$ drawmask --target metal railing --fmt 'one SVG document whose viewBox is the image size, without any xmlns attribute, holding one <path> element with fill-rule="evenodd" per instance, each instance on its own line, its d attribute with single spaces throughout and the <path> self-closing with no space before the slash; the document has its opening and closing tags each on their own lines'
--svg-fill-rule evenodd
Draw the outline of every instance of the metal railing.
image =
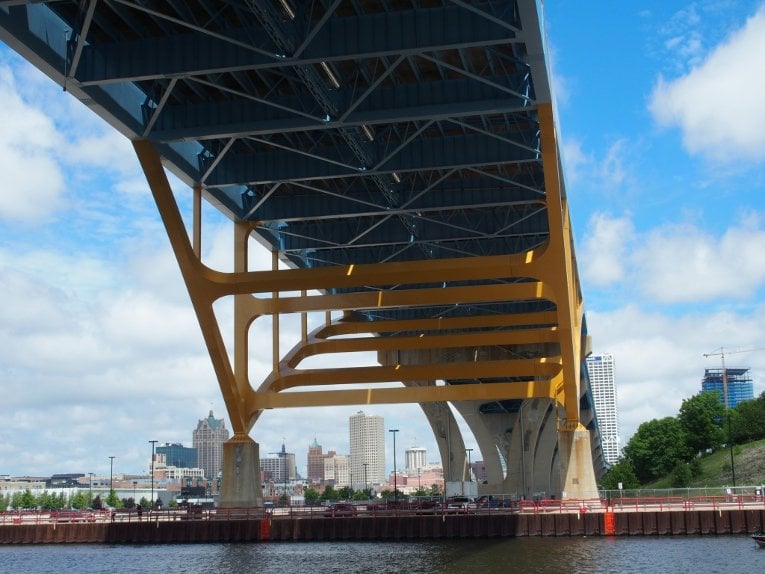
<svg viewBox="0 0 765 574">
<path fill-rule="evenodd" d="M 202 508 L 198 507 L 143 510 L 129 509 L 94 511 L 39 511 L 27 510 L 0 513 L 0 525 L 43 524 L 122 523 L 187 521 L 214 521 L 263 520 L 400 516 L 425 515 L 475 515 L 505 513 L 542 514 L 625 512 L 649 512 L 711 510 L 737 510 L 765 508 L 765 498 L 759 494 L 724 494 L 720 495 L 674 496 L 638 496 L 610 498 L 521 500 L 497 499 L 460 504 L 436 503 L 343 503 L 330 506 L 245 507 L 239 508 Z"/>
</svg>

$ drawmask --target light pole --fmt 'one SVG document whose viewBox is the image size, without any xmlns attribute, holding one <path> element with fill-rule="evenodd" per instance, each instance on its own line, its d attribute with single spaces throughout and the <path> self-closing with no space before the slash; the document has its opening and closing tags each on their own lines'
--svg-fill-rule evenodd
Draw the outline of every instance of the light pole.
<svg viewBox="0 0 765 574">
<path fill-rule="evenodd" d="M 471 453 L 473 449 L 471 448 L 466 448 L 466 450 L 468 457 L 468 465 L 467 469 L 468 475 L 468 481 L 472 483 L 471 462 Z"/>
<path fill-rule="evenodd" d="M 728 441 L 729 445 L 730 459 L 732 475 L 732 484 L 734 488 L 736 485 L 735 473 L 734 458 L 734 454 L 732 438 L 731 425 L 731 409 L 728 409 L 727 415 L 728 421 Z"/>
<path fill-rule="evenodd" d="M 394 502 L 397 503 L 397 474 L 396 451 L 396 433 L 399 432 L 399 429 L 388 429 L 393 435 L 393 448 L 394 470 Z"/>
<path fill-rule="evenodd" d="M 132 482 L 133 486 L 133 501 L 135 507 L 137 503 L 136 498 L 136 490 L 137 480 L 133 480 Z"/>
<path fill-rule="evenodd" d="M 110 495 L 113 489 L 113 462 L 114 458 L 117 458 L 114 456 L 109 456 L 110 462 Z"/>
<path fill-rule="evenodd" d="M 151 493 L 150 510 L 154 505 L 154 498 L 153 500 L 154 492 L 154 464 L 155 450 L 155 446 L 158 441 L 156 440 L 151 440 L 147 441 L 152 444 L 151 466 L 150 468 L 151 474 Z"/>
<path fill-rule="evenodd" d="M 89 474 L 88 472 L 89 478 L 89 502 L 88 507 L 92 509 L 92 482 L 94 474 L 94 473 L 90 472 Z"/>
<path fill-rule="evenodd" d="M 418 486 L 418 496 L 421 496 L 421 468 L 417 468 Z"/>
<path fill-rule="evenodd" d="M 365 489 L 367 492 L 367 497 L 368 495 L 368 486 L 367 473 L 367 469 L 368 463 L 364 462 L 366 463 L 362 463 L 364 468 L 364 475 Z"/>
</svg>

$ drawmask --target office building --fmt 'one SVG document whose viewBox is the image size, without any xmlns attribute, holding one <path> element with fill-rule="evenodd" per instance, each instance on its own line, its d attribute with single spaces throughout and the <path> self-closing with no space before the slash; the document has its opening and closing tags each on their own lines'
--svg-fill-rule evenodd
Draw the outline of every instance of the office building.
<svg viewBox="0 0 765 574">
<path fill-rule="evenodd" d="M 297 478 L 296 473 L 296 463 L 295 454 L 286 452 L 286 447 L 283 443 L 281 451 L 271 454 L 277 456 L 272 456 L 260 457 L 260 467 L 266 480 L 270 480 L 278 484 L 286 484 L 293 481 Z"/>
<path fill-rule="evenodd" d="M 705 392 L 715 391 L 719 392 L 721 402 L 730 408 L 734 408 L 741 402 L 754 399 L 753 382 L 748 374 L 749 368 L 725 368 L 725 372 L 721 369 L 705 369 L 705 374 L 702 383 L 702 391 Z"/>
<path fill-rule="evenodd" d="M 604 458 L 607 464 L 615 464 L 619 458 L 620 448 L 617 396 L 614 373 L 614 360 L 612 354 L 600 354 L 587 357 L 586 362 L 594 405 Z"/>
<path fill-rule="evenodd" d="M 324 467 L 324 480 L 326 484 L 332 485 L 336 488 L 342 488 L 347 486 L 351 486 L 349 466 L 349 457 L 346 455 L 338 455 L 333 453 L 331 456 L 328 456 L 323 459 Z"/>
<path fill-rule="evenodd" d="M 368 415 L 361 411 L 349 418 L 350 472 L 354 478 L 352 487 L 356 490 L 377 484 L 384 484 L 387 478 L 385 472 L 385 433 L 383 417 L 376 415 Z"/>
<path fill-rule="evenodd" d="M 215 418 L 211 409 L 208 416 L 209 417 L 199 420 L 197 428 L 193 432 L 193 446 L 197 451 L 197 467 L 204 469 L 205 478 L 210 479 L 216 478 L 222 469 L 223 444 L 229 437 L 229 433 L 225 426 L 224 420 Z"/>
<path fill-rule="evenodd" d="M 197 449 L 183 446 L 181 443 L 165 443 L 164 445 L 156 447 L 156 455 L 163 455 L 165 461 L 168 466 L 173 466 L 179 468 L 196 468 L 198 463 L 198 456 Z"/>
<path fill-rule="evenodd" d="M 413 446 L 405 450 L 405 470 L 407 474 L 416 475 L 417 471 L 426 467 L 427 465 L 427 452 L 425 448 Z"/>
<path fill-rule="evenodd" d="M 320 484 L 324 479 L 324 460 L 325 456 L 321 445 L 320 446 L 315 438 L 313 443 L 309 445 L 307 457 L 307 479 L 309 483 L 316 484 Z"/>
</svg>

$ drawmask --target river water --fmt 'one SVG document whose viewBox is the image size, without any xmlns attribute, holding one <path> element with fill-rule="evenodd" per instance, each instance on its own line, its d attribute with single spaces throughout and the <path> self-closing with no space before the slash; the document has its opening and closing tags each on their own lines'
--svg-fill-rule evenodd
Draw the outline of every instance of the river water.
<svg viewBox="0 0 765 574">
<path fill-rule="evenodd" d="M 752 573 L 765 571 L 765 549 L 759 549 L 748 536 L 680 536 L 674 537 L 651 537 L 529 538 L 490 540 L 448 540 L 405 542 L 315 542 L 303 543 L 287 542 L 181 545 L 70 545 L 0 546 L 0 572 L 33 574 L 57 572 L 163 574 L 201 574 L 380 573 L 488 574 L 499 573 L 653 573 Z"/>
</svg>

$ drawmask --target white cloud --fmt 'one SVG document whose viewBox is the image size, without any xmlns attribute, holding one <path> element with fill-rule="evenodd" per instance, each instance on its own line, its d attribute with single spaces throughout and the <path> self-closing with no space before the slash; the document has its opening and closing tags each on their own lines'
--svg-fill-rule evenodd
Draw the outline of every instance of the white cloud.
<svg viewBox="0 0 765 574">
<path fill-rule="evenodd" d="M 37 221 L 45 217 L 57 207 L 64 188 L 64 176 L 55 156 L 55 150 L 62 142 L 52 121 L 37 109 L 28 106 L 17 94 L 17 87 L 13 75 L 8 67 L 0 64 L 0 107 L 3 111 L 3 136 L 0 140 L 0 171 L 3 175 L 3 188 L 0 194 L 0 217 L 10 220 Z"/>
<path fill-rule="evenodd" d="M 633 240 L 635 231 L 629 217 L 612 218 L 602 213 L 594 213 L 590 220 L 584 239 L 582 252 L 582 267 L 584 280 L 596 286 L 606 286 L 623 280 L 627 271 L 628 262 L 626 259 L 627 249 Z"/>
<path fill-rule="evenodd" d="M 714 301 L 721 298 L 750 300 L 765 283 L 765 251 L 761 250 L 765 242 L 765 230 L 754 219 L 747 224 L 729 229 L 719 238 L 692 224 L 674 224 L 656 228 L 645 235 L 632 258 L 635 281 L 639 281 L 642 291 L 646 296 L 664 304 L 706 301 Z"/>
<path fill-rule="evenodd" d="M 762 95 L 765 91 L 765 74 L 760 73 L 765 55 L 765 7 L 763 7 L 747 21 L 745 26 L 733 34 L 687 74 L 675 80 L 659 78 L 652 94 L 649 108 L 659 125 L 667 127 L 679 127 L 682 133 L 684 146 L 690 154 L 700 155 L 719 162 L 732 163 L 747 161 L 762 161 L 765 157 L 765 108 L 762 104 Z"/>
<path fill-rule="evenodd" d="M 565 138 L 562 151 L 563 161 L 565 167 L 564 172 L 566 176 L 566 182 L 569 188 L 576 186 L 583 177 L 582 172 L 592 160 L 584 151 L 580 141 L 570 138 Z"/>
<path fill-rule="evenodd" d="M 754 303 L 759 292 L 765 285 L 765 253 L 760 246 L 765 245 L 765 234 L 760 217 L 756 214 L 742 215 L 719 238 L 698 224 L 690 223 L 674 223 L 657 226 L 644 231 L 636 230 L 630 217 L 626 215 L 615 217 L 602 213 L 594 213 L 588 225 L 580 251 L 579 264 L 585 284 L 595 287 L 620 286 L 627 291 L 624 297 L 638 298 L 665 306 L 703 302 L 738 301 L 744 305 Z"/>
</svg>

